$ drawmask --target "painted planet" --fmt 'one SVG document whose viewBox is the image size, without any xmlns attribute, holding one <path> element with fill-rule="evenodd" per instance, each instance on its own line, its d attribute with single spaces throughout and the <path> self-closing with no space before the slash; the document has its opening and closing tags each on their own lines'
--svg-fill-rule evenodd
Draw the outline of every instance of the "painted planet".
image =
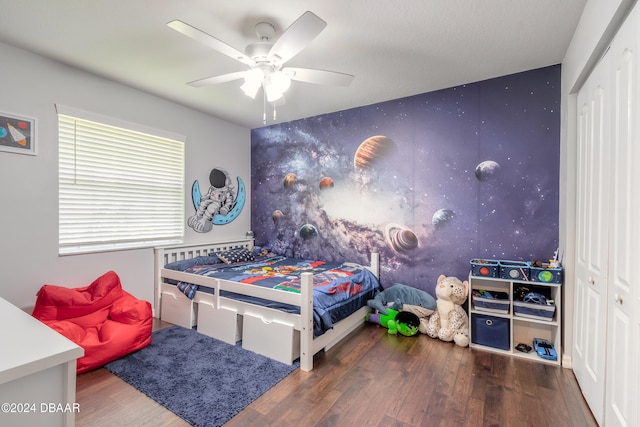
<svg viewBox="0 0 640 427">
<path fill-rule="evenodd" d="M 373 136 L 362 142 L 356 151 L 354 158 L 354 166 L 356 169 L 371 168 L 382 159 L 386 157 L 395 150 L 396 146 L 395 141 L 385 136 L 380 135 L 376 136 Z"/>
<path fill-rule="evenodd" d="M 399 253 L 411 251 L 418 247 L 419 241 L 415 233 L 404 225 L 393 223 L 385 225 L 384 234 L 386 244 L 393 250 Z"/>
<path fill-rule="evenodd" d="M 297 181 L 297 177 L 295 173 L 289 173 L 284 177 L 284 181 L 283 182 L 285 187 L 290 187 L 296 183 Z"/>
<path fill-rule="evenodd" d="M 432 217 L 432 224 L 437 228 L 441 227 L 450 221 L 454 216 L 454 212 L 449 209 L 438 209 Z"/>
<path fill-rule="evenodd" d="M 496 162 L 491 160 L 487 160 L 482 162 L 478 164 L 475 170 L 475 174 L 476 178 L 480 181 L 485 181 L 489 179 L 498 173 L 500 169 L 500 165 Z"/>
<path fill-rule="evenodd" d="M 299 230 L 299 235 L 305 240 L 307 240 L 318 236 L 318 231 L 316 227 L 310 224 L 304 224 Z"/>
<path fill-rule="evenodd" d="M 548 283 L 552 281 L 554 277 L 552 272 L 545 270 L 541 272 L 538 275 L 539 280 L 542 282 Z"/>
<path fill-rule="evenodd" d="M 334 182 L 332 178 L 328 177 L 324 177 L 320 180 L 319 184 L 319 188 L 322 190 L 323 190 L 335 187 L 334 186 Z"/>
<path fill-rule="evenodd" d="M 6 137 L 8 133 L 6 128 L 0 126 L 0 138 L 2 138 Z"/>
<path fill-rule="evenodd" d="M 282 211 L 280 210 L 275 210 L 272 214 L 273 223 L 277 225 L 280 220 L 284 218 L 284 215 Z"/>
</svg>

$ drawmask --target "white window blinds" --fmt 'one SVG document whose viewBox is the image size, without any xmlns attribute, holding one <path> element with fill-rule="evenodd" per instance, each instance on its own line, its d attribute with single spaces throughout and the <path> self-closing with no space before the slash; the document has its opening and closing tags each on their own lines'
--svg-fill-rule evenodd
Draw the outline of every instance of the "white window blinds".
<svg viewBox="0 0 640 427">
<path fill-rule="evenodd" d="M 67 114 L 76 111 L 58 106 L 59 128 L 59 254 L 121 249 L 150 246 L 182 240 L 184 227 L 184 141 L 115 126 L 101 122 L 93 121 Z"/>
</svg>

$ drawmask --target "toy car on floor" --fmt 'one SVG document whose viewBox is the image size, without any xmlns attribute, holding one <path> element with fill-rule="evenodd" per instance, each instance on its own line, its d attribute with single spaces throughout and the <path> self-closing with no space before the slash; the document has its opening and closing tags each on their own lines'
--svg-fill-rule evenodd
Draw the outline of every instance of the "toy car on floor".
<svg viewBox="0 0 640 427">
<path fill-rule="evenodd" d="M 552 344 L 547 340 L 539 338 L 533 338 L 533 346 L 538 356 L 544 359 L 551 360 L 557 360 L 557 354 Z"/>
</svg>

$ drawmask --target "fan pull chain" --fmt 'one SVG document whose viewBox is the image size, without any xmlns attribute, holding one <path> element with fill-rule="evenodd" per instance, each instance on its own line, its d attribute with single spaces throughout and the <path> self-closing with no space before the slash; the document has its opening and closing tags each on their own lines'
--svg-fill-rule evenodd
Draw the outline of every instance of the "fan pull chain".
<svg viewBox="0 0 640 427">
<path fill-rule="evenodd" d="M 265 91 L 263 86 L 263 125 L 266 125 L 266 96 Z"/>
</svg>

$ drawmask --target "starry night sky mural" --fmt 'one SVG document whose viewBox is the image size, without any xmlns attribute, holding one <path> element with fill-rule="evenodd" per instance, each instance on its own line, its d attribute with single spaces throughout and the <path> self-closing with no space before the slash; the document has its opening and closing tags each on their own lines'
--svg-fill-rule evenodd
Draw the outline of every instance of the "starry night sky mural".
<svg viewBox="0 0 640 427">
<path fill-rule="evenodd" d="M 523 260 L 549 260 L 558 246 L 560 114 L 560 65 L 544 68 L 372 105 L 252 130 L 252 225 L 258 245 L 269 245 L 274 252 L 293 257 L 357 262 L 367 264 L 370 252 L 380 252 L 382 285 L 402 283 L 434 293 L 436 278 L 442 273 L 465 279 L 469 272 L 469 261 L 475 258 Z"/>
</svg>

